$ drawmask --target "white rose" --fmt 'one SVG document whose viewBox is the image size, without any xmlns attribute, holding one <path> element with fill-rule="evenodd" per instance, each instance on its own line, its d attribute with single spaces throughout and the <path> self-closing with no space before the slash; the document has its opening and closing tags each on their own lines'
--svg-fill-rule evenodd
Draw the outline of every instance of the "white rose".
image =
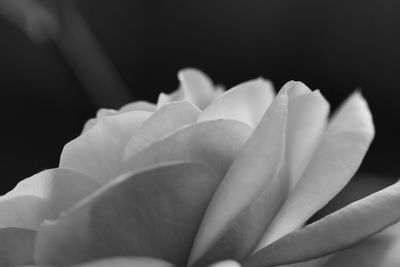
<svg viewBox="0 0 400 267">
<path fill-rule="evenodd" d="M 319 91 L 311 91 L 301 82 L 289 82 L 275 95 L 271 83 L 261 78 L 241 84 L 225 92 L 212 84 L 206 76 L 197 70 L 187 69 L 179 72 L 180 88 L 170 95 L 161 94 L 157 105 L 145 102 L 135 102 L 117 110 L 100 110 L 96 118 L 87 122 L 81 135 L 67 144 L 62 151 L 59 168 L 44 171 L 20 182 L 15 189 L 0 198 L 0 261 L 5 267 L 27 264 L 65 266 L 77 265 L 84 266 L 204 266 L 228 259 L 240 262 L 246 266 L 266 266 L 279 265 L 319 258 L 354 244 L 396 222 L 400 217 L 397 207 L 400 201 L 397 184 L 345 208 L 304 228 L 305 222 L 339 192 L 356 172 L 374 136 L 374 128 L 370 112 L 364 98 L 357 92 L 351 95 L 337 112 L 328 120 L 329 105 Z M 238 266 L 234 261 L 221 262 L 219 266 Z"/>
</svg>

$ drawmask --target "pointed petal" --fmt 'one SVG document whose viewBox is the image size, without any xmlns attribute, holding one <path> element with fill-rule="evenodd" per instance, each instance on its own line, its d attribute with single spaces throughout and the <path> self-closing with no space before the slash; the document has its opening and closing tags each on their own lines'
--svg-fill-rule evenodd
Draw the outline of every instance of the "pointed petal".
<svg viewBox="0 0 400 267">
<path fill-rule="evenodd" d="M 268 81 L 261 78 L 253 80 L 241 84 L 227 91 L 218 97 L 206 108 L 200 113 L 199 121 L 213 120 L 218 119 L 228 119 L 237 120 L 247 124 L 252 127 L 255 128 L 271 103 L 275 95 L 273 87 L 269 81 Z"/>
<path fill-rule="evenodd" d="M 329 104 L 318 90 L 304 95 L 298 96 L 289 100 L 289 109 L 287 135 L 287 145 L 286 154 L 289 171 L 289 175 L 291 180 L 291 184 L 295 185 L 307 166 L 316 148 L 323 133 L 326 128 L 326 124 L 329 112 Z"/>
<path fill-rule="evenodd" d="M 169 103 L 179 101 L 188 101 L 192 103 L 198 107 L 198 108 L 203 109 L 216 97 L 221 93 L 221 89 L 219 87 L 215 88 L 211 80 L 204 73 L 199 70 L 192 68 L 187 68 L 178 72 L 178 78 L 180 82 L 179 89 L 169 94 L 161 93 L 158 98 L 157 105 L 157 109 Z"/>
<path fill-rule="evenodd" d="M 285 132 L 288 107 L 288 101 L 287 90 L 282 90 L 275 99 L 261 121 L 232 165 L 229 169 L 212 200 L 197 234 L 194 245 L 191 252 L 190 263 L 197 261 L 229 228 L 234 219 L 260 195 L 273 179 L 277 173 L 283 156 Z"/>
<path fill-rule="evenodd" d="M 164 261 L 157 259 L 151 258 L 137 257 L 125 258 L 119 257 L 121 258 L 115 258 L 99 260 L 98 261 L 82 264 L 72 266 L 75 267 L 127 267 L 173 267 L 173 265 Z"/>
<path fill-rule="evenodd" d="M 143 124 L 129 141 L 124 150 L 124 159 L 127 159 L 133 156 L 146 147 L 170 133 L 184 126 L 195 122 L 197 119 L 200 112 L 197 108 L 188 102 L 174 102 L 176 103 L 171 103 L 164 106 L 158 110 L 146 121 Z"/>
<path fill-rule="evenodd" d="M 184 163 L 171 163 L 132 174 L 128 174 L 112 181 L 73 210 L 61 216 L 58 221 L 43 223 L 38 233 L 35 254 L 36 263 L 45 264 L 68 265 L 100 258 L 118 256 L 142 256 L 159 258 L 180 266 L 184 266 L 198 226 L 211 197 L 219 183 L 220 179 L 213 170 L 205 165 L 197 163 Z"/>
<path fill-rule="evenodd" d="M 208 106 L 215 96 L 214 86 L 212 82 L 209 77 L 199 70 L 191 68 L 187 68 L 178 72 L 178 78 L 181 84 L 182 89 L 184 93 L 185 100 L 187 100 L 193 103 L 201 109 L 203 109 Z"/>
<path fill-rule="evenodd" d="M 76 171 L 63 169 L 53 169 L 44 171 L 22 181 L 10 192 L 0 197 L 0 228 L 15 227 L 37 230 L 42 221 L 46 219 L 53 219 L 57 217 L 61 211 L 67 209 L 99 187 L 99 184 L 89 177 Z"/>
<path fill-rule="evenodd" d="M 291 233 L 257 252 L 244 262 L 244 266 L 254 267 L 259 266 L 272 266 L 297 262 L 312 259 L 331 254 L 354 245 L 400 220 L 400 212 L 399 208 L 400 202 L 400 183 L 397 183 L 351 204 L 342 209 L 327 216 L 320 220 L 301 229 Z"/>
<path fill-rule="evenodd" d="M 122 159 L 123 149 L 133 134 L 142 124 L 146 120 L 151 116 L 152 112 L 140 111 L 133 111 L 111 116 L 107 116 L 103 117 L 91 128 L 83 134 L 65 145 L 60 160 L 60 167 L 73 169 L 81 172 L 95 179 L 101 183 L 105 183 L 115 177 L 117 170 Z"/>
<path fill-rule="evenodd" d="M 226 120 L 218 120 L 216 121 L 209 121 L 186 126 L 147 147 L 143 150 L 129 158 L 121 165 L 120 174 L 128 172 L 146 167 L 153 164 L 157 164 L 170 161 L 183 161 L 187 160 L 205 163 L 214 168 L 221 177 L 223 176 L 242 147 L 250 135 L 252 131 L 250 127 L 238 121 Z"/>
<path fill-rule="evenodd" d="M 20 228 L 2 228 L 0 231 L 0 265 L 3 267 L 9 267 L 20 266 L 24 264 L 27 264 L 32 261 L 33 257 L 34 239 L 35 241 L 36 232 L 32 230 Z"/>
<path fill-rule="evenodd" d="M 369 147 L 374 135 L 374 128 L 371 115 L 367 105 L 365 101 L 359 93 L 355 93 L 348 99 L 332 120 L 302 177 L 298 182 L 290 194 L 289 198 L 285 203 L 269 227 L 258 247 L 260 249 L 290 232 L 300 227 L 317 211 L 321 208 L 341 190 L 353 176 L 361 163 L 363 158 Z"/>
</svg>

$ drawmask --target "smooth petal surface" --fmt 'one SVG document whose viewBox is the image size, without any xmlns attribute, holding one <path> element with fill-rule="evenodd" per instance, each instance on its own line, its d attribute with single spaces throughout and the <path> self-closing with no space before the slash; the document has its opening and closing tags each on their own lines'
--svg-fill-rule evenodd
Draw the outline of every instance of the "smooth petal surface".
<svg viewBox="0 0 400 267">
<path fill-rule="evenodd" d="M 60 158 L 60 167 L 69 168 L 79 171 L 91 177 L 101 183 L 105 183 L 115 177 L 120 166 L 124 147 L 136 131 L 137 131 L 144 121 L 148 119 L 153 113 L 145 111 L 133 111 L 110 116 L 102 117 L 99 121 L 83 134 L 65 145 Z"/>
<path fill-rule="evenodd" d="M 114 180 L 70 212 L 66 213 L 56 221 L 43 223 L 39 231 L 36 244 L 35 259 L 37 263 L 42 264 L 68 265 L 107 257 L 124 256 L 138 256 L 159 258 L 180 266 L 185 265 L 191 245 L 203 215 L 211 197 L 221 180 L 213 170 L 204 164 L 194 163 L 170 163 L 163 166 L 154 167 L 140 172 L 123 176 Z"/>
<path fill-rule="evenodd" d="M 146 121 L 143 124 L 140 128 L 128 142 L 124 150 L 124 159 L 128 159 L 133 156 L 146 147 L 170 133 L 184 126 L 195 122 L 200 114 L 200 110 L 188 102 L 174 102 L 164 106 L 158 110 Z"/>
<path fill-rule="evenodd" d="M 219 120 L 215 121 L 209 121 L 191 125 L 184 127 L 147 147 L 143 150 L 129 158 L 123 163 L 119 172 L 124 173 L 139 169 L 155 164 L 171 161 L 188 161 L 202 162 L 214 168 L 219 176 L 223 177 L 233 160 L 242 148 L 252 131 L 250 127 L 238 121 L 226 120 Z"/>
<path fill-rule="evenodd" d="M 287 90 L 283 90 L 278 95 L 273 102 L 261 121 L 232 165 L 229 169 L 212 200 L 201 225 L 191 252 L 190 263 L 193 263 L 206 253 L 211 247 L 230 227 L 235 218 L 258 197 L 274 178 L 280 166 L 284 152 L 284 143 L 287 117 L 288 107 L 288 101 Z"/>
<path fill-rule="evenodd" d="M 130 258 L 117 258 L 105 259 L 97 261 L 84 264 L 80 264 L 72 267 L 173 267 L 173 265 L 164 261 L 158 259 L 150 258 L 137 257 L 134 257 Z"/>
<path fill-rule="evenodd" d="M 359 93 L 355 93 L 348 99 L 333 118 L 302 177 L 291 192 L 289 198 L 276 216 L 265 234 L 258 247 L 259 249 L 269 244 L 290 232 L 300 227 L 317 211 L 321 208 L 341 190 L 354 175 L 361 163 L 364 156 L 367 151 L 374 136 L 374 128 L 371 115 L 367 105 L 365 101 Z"/>
<path fill-rule="evenodd" d="M 34 239 L 35 241 L 36 232 L 32 230 L 20 228 L 2 228 L 0 231 L 0 266 L 5 267 L 10 267 L 19 266 L 30 263 L 32 261 L 33 257 Z"/>
<path fill-rule="evenodd" d="M 272 266 L 303 261 L 331 254 L 354 245 L 400 220 L 400 183 L 397 183 L 351 204 L 342 209 L 327 216 L 320 220 L 301 229 L 291 233 L 259 251 L 255 254 L 251 256 L 244 262 L 244 266 L 254 267 L 259 266 Z"/>
<path fill-rule="evenodd" d="M 355 266 L 370 267 L 395 267 L 399 266 L 400 260 L 400 224 L 398 223 L 362 242 L 358 245 L 354 247 L 337 253 L 329 258 L 329 260 L 323 265 L 319 265 L 322 267 L 351 267 Z"/>
<path fill-rule="evenodd" d="M 199 121 L 213 120 L 218 119 L 228 119 L 237 120 L 247 124 L 253 128 L 257 126 L 275 96 L 274 90 L 272 84 L 268 81 L 261 78 L 253 80 L 241 84 L 227 91 L 212 101 L 210 105 L 201 112 L 199 119 Z"/>
<path fill-rule="evenodd" d="M 327 119 L 329 114 L 329 104 L 318 90 L 313 92 L 302 94 L 289 98 L 289 110 L 287 131 L 286 138 L 286 156 L 291 184 L 291 188 L 295 185 L 307 166 L 319 142 L 322 135 L 326 128 Z M 299 82 L 293 82 L 292 87 L 299 86 Z M 305 86 L 303 83 L 301 86 Z M 292 92 L 293 90 L 288 91 Z"/>
<path fill-rule="evenodd" d="M 16 227 L 34 230 L 38 229 L 41 222 L 46 219 L 55 219 L 61 211 L 67 209 L 99 187 L 99 184 L 89 177 L 76 171 L 64 169 L 53 169 L 44 171 L 22 181 L 10 192 L 0 197 L 0 228 Z"/>
</svg>

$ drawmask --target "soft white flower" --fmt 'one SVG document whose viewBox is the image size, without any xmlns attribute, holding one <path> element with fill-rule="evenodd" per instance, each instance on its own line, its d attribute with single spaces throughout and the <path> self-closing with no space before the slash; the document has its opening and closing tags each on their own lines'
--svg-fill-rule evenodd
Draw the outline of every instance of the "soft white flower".
<svg viewBox="0 0 400 267">
<path fill-rule="evenodd" d="M 20 182 L 15 189 L 0 198 L 0 260 L 5 267 L 29 264 L 65 266 L 188 266 L 205 266 L 219 262 L 217 266 L 239 266 L 236 262 L 223 260 L 230 259 L 240 262 L 245 266 L 275 266 L 316 259 L 301 266 L 318 266 L 340 258 L 342 254 L 326 257 L 355 244 L 394 223 L 400 219 L 400 186 L 396 184 L 305 227 L 306 221 L 340 191 L 356 172 L 374 136 L 374 128 L 369 108 L 359 92 L 351 95 L 333 116 L 329 118 L 329 104 L 318 90 L 312 91 L 300 82 L 289 82 L 275 95 L 271 83 L 261 78 L 243 83 L 225 92 L 216 86 L 202 73 L 192 68 L 179 72 L 180 88 L 170 95 L 161 94 L 158 103 L 136 102 L 116 110 L 100 110 L 96 118 L 89 120 L 80 136 L 65 145 L 58 168 L 42 172 Z"/>
</svg>

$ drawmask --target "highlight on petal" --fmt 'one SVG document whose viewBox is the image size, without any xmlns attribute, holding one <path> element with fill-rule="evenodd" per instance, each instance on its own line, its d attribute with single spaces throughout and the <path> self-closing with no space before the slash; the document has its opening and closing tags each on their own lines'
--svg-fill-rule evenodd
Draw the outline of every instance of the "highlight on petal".
<svg viewBox="0 0 400 267">
<path fill-rule="evenodd" d="M 38 233 L 35 251 L 35 259 L 38 264 L 52 264 L 64 266 L 108 257 L 125 256 L 138 256 L 159 258 L 179 266 L 185 266 L 191 245 L 203 215 L 211 197 L 221 180 L 214 171 L 204 164 L 189 162 L 179 162 L 156 166 L 134 173 L 124 175 L 106 185 L 86 200 L 81 202 L 76 208 L 62 215 L 58 220 L 45 222 L 41 227 Z"/>
<path fill-rule="evenodd" d="M 227 91 L 212 101 L 210 105 L 201 112 L 199 119 L 199 121 L 213 120 L 218 119 L 228 119 L 237 120 L 247 124 L 253 128 L 257 126 L 275 96 L 272 82 L 259 78 L 241 84 Z"/>
<path fill-rule="evenodd" d="M 107 182 L 116 176 L 123 154 L 123 149 L 133 134 L 137 131 L 144 121 L 148 119 L 153 113 L 145 111 L 133 111 L 110 116 L 102 117 L 94 126 L 78 137 L 65 145 L 60 158 L 60 167 L 73 169 L 81 172 L 91 177 L 101 183 Z"/>
<path fill-rule="evenodd" d="M 268 228 L 257 248 L 257 250 L 267 245 L 294 230 L 299 228 L 317 211 L 321 208 L 343 188 L 354 175 L 361 163 L 363 158 L 367 151 L 374 136 L 374 128 L 371 115 L 367 105 L 365 101 L 358 92 L 350 96 L 331 121 L 327 130 L 324 134 L 309 164 L 300 179 L 291 192 L 288 199 L 278 213 Z"/>
<path fill-rule="evenodd" d="M 167 262 L 158 259 L 152 258 L 136 257 L 124 258 L 121 257 L 117 258 L 105 259 L 83 264 L 75 265 L 72 267 L 173 267 L 173 265 Z"/>
<path fill-rule="evenodd" d="M 240 267 L 240 264 L 236 262 L 231 260 L 226 260 L 228 261 L 225 261 L 217 263 L 210 265 L 210 267 Z"/>
<path fill-rule="evenodd" d="M 140 169 L 155 164 L 171 161 L 191 161 L 202 162 L 214 168 L 219 176 L 223 176 L 251 134 L 252 130 L 249 126 L 238 121 L 226 120 L 217 120 L 199 123 L 186 126 L 150 145 L 143 150 L 129 158 L 122 164 L 119 173 L 124 173 Z"/>
<path fill-rule="evenodd" d="M 231 226 L 231 222 L 257 198 L 270 183 L 277 174 L 284 154 L 284 144 L 288 106 L 288 101 L 287 90 L 282 90 L 275 99 L 259 124 L 229 169 L 217 191 L 211 201 L 198 232 L 192 249 L 189 263 L 191 264 L 195 262 L 207 252 Z"/>
<path fill-rule="evenodd" d="M 161 108 L 162 106 L 171 102 L 180 101 L 188 101 L 192 103 L 198 107 L 198 108 L 203 109 L 216 97 L 222 92 L 220 88 L 216 88 L 213 84 L 209 77 L 198 69 L 191 68 L 187 68 L 178 72 L 178 78 L 180 82 L 180 88 L 168 95 L 163 93 L 160 94 L 157 103 L 157 108 Z"/>
<path fill-rule="evenodd" d="M 32 261 L 33 257 L 34 239 L 35 241 L 36 232 L 32 230 L 28 229 L 18 228 L 0 228 L 0 265 L 3 267 L 10 267 L 19 266 L 30 263 Z"/>
<path fill-rule="evenodd" d="M 13 227 L 37 230 L 41 222 L 46 219 L 53 219 L 57 218 L 60 212 L 67 209 L 99 187 L 99 184 L 89 177 L 76 171 L 64 169 L 51 169 L 44 171 L 22 181 L 10 192 L 0 197 L 0 228 L 6 228 Z"/>
<path fill-rule="evenodd" d="M 164 106 L 158 110 L 147 120 L 142 125 L 131 138 L 125 147 L 123 159 L 127 159 L 133 156 L 146 147 L 165 136 L 175 131 L 184 126 L 195 122 L 200 114 L 200 110 L 188 102 L 174 102 Z"/>
<path fill-rule="evenodd" d="M 253 267 L 261 266 L 266 267 L 303 261 L 331 254 L 350 247 L 367 238 L 379 232 L 400 220 L 400 183 L 395 184 L 362 199 L 351 204 L 301 229 L 291 233 L 257 252 L 244 261 L 244 266 Z"/>
<path fill-rule="evenodd" d="M 155 105 L 152 103 L 145 101 L 137 101 L 130 103 L 123 106 L 117 111 L 120 113 L 122 113 L 134 111 L 142 111 L 155 112 L 156 110 L 156 105 Z"/>
</svg>

